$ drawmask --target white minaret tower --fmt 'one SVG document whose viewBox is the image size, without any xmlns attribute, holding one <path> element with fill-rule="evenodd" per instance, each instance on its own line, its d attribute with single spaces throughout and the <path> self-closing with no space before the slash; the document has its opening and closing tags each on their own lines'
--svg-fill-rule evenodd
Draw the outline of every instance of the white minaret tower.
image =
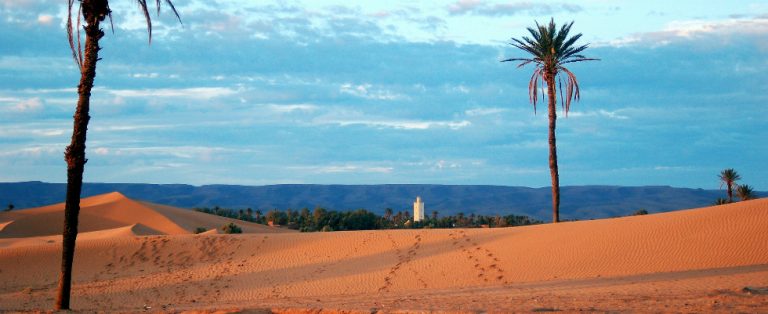
<svg viewBox="0 0 768 314">
<path fill-rule="evenodd" d="M 419 196 L 417 196 L 417 198 L 413 205 L 414 211 L 413 216 L 414 222 L 417 222 L 425 219 L 424 208 L 424 204 Z"/>
</svg>

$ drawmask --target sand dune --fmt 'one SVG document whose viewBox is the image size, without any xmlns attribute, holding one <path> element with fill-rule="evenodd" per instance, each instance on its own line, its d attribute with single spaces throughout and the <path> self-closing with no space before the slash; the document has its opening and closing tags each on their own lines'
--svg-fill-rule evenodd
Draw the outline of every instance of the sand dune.
<svg viewBox="0 0 768 314">
<path fill-rule="evenodd" d="M 232 222 L 242 227 L 244 233 L 286 232 L 290 231 L 197 212 L 189 210 L 160 205 L 132 200 L 117 192 L 82 199 L 79 223 L 79 231 L 84 233 L 125 227 L 139 224 L 138 234 L 143 235 L 153 234 L 160 235 L 192 234 L 197 227 L 209 229 L 215 229 Z M 57 235 L 62 233 L 64 203 L 31 209 L 19 210 L 0 214 L 0 238 L 15 238 Z"/>
<path fill-rule="evenodd" d="M 757 200 L 721 206 L 643 216 L 499 229 L 394 230 L 321 233 L 267 233 L 235 235 L 210 234 L 192 235 L 179 234 L 140 236 L 140 225 L 84 234 L 79 239 L 75 263 L 73 308 L 85 311 L 163 311 L 248 309 L 268 311 L 334 309 L 364 312 L 431 311 L 475 312 L 480 311 L 603 311 L 768 312 L 768 200 Z M 60 244 L 51 238 L 0 239 L 0 310 L 51 309 L 57 281 Z M 200 222 L 195 215 L 179 219 L 176 209 L 133 201 L 174 222 L 175 228 L 186 230 Z M 106 207 L 125 198 L 110 195 L 111 200 L 92 201 Z M 175 230 L 157 224 L 145 227 L 165 232 Z M 12 244 L 19 241 L 37 241 L 23 245 Z"/>
</svg>

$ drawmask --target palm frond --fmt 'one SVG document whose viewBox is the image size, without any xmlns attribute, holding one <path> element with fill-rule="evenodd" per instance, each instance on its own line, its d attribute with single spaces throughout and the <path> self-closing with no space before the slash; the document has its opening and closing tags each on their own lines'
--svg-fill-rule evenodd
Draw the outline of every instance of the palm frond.
<svg viewBox="0 0 768 314">
<path fill-rule="evenodd" d="M 576 56 L 578 56 L 580 53 L 588 48 L 588 45 L 582 45 L 584 46 L 576 47 L 577 48 L 572 47 L 566 50 L 560 58 L 561 61 Z"/>
<path fill-rule="evenodd" d="M 541 36 L 539 31 L 540 29 L 540 27 L 538 23 L 536 23 L 536 29 L 529 27 L 527 29 L 534 39 L 538 42 L 541 40 Z"/>
<path fill-rule="evenodd" d="M 147 25 L 147 29 L 149 36 L 149 42 L 151 45 L 152 37 L 152 25 L 151 16 L 148 9 L 147 0 L 137 0 L 140 9 L 145 18 Z M 170 0 L 155 0 L 156 8 L 158 16 L 161 10 L 161 5 L 163 1 L 169 6 L 176 17 L 181 24 L 183 24 L 181 20 L 178 12 L 173 4 Z"/>
<path fill-rule="evenodd" d="M 566 116 L 567 116 L 570 109 L 570 105 L 572 100 L 578 101 L 580 97 L 580 91 L 577 79 L 575 75 L 571 71 L 564 67 L 560 66 L 558 70 L 566 73 L 566 87 L 565 98 L 561 101 L 563 101 L 564 109 Z"/>
<path fill-rule="evenodd" d="M 68 43 L 69 43 L 73 59 L 80 69 L 82 66 L 79 55 L 80 49 L 76 49 L 75 46 L 72 17 L 72 11 L 74 0 L 68 0 L 68 16 L 66 25 L 67 31 Z M 78 23 L 79 21 L 79 14 L 80 10 L 78 10 Z M 79 35 L 79 26 L 78 28 L 78 37 Z"/>
<path fill-rule="evenodd" d="M 542 73 L 542 67 L 537 67 L 534 71 L 529 82 L 529 99 L 532 104 L 534 108 L 534 115 L 537 111 L 538 89 L 539 79 L 541 77 L 543 82 Z"/>
<path fill-rule="evenodd" d="M 554 42 L 553 45 L 558 53 L 558 57 L 562 50 L 568 49 L 567 48 L 571 45 L 566 45 L 564 44 L 565 42 L 573 22 L 569 23 L 567 23 L 562 26 L 559 32 L 558 32 Z"/>
<path fill-rule="evenodd" d="M 147 25 L 147 29 L 149 37 L 149 41 L 151 44 L 152 36 L 152 28 L 151 17 L 149 13 L 148 8 L 146 1 L 147 0 L 137 0 L 138 5 L 139 3 L 139 8 L 143 14 L 145 18 Z"/>
<path fill-rule="evenodd" d="M 83 60 L 83 55 L 81 41 L 81 35 L 80 31 L 81 27 L 82 2 L 81 1 L 78 7 L 77 24 L 77 40 L 78 58 L 79 58 L 78 63 L 82 68 Z"/>
<path fill-rule="evenodd" d="M 534 46 L 521 42 L 516 39 L 512 40 L 516 41 L 509 44 L 517 48 L 525 51 L 535 56 L 539 56 L 541 55 L 538 49 Z M 526 39 L 528 38 L 523 38 Z"/>
<path fill-rule="evenodd" d="M 581 33 L 568 37 L 574 22 L 566 23 L 558 28 L 552 19 L 546 24 L 539 24 L 536 20 L 535 27 L 528 27 L 527 30 L 532 37 L 523 36 L 519 38 L 512 38 L 509 44 L 529 54 L 533 58 L 508 58 L 501 62 L 519 61 L 518 67 L 522 67 L 531 63 L 537 64 L 529 81 L 529 99 L 536 113 L 540 87 L 542 100 L 546 98 L 544 84 L 558 84 L 552 87 L 557 95 L 559 87 L 561 105 L 567 117 L 572 101 L 580 99 L 580 90 L 576 76 L 569 70 L 562 65 L 577 62 L 599 60 L 595 58 L 589 58 L 581 54 L 589 45 L 574 46 L 581 37 Z M 553 75 L 554 77 L 544 79 L 549 75 Z"/>
<path fill-rule="evenodd" d="M 588 61 L 599 61 L 602 59 L 596 58 L 577 58 L 579 59 L 575 59 L 564 61 L 560 63 L 561 65 L 564 64 L 577 62 Z"/>
<path fill-rule="evenodd" d="M 183 25 L 183 23 L 178 12 L 177 11 L 173 3 L 169 0 L 164 0 L 167 5 L 169 6 L 179 22 L 179 23 Z M 157 0 L 157 12 L 159 16 L 160 10 L 160 0 Z"/>
</svg>

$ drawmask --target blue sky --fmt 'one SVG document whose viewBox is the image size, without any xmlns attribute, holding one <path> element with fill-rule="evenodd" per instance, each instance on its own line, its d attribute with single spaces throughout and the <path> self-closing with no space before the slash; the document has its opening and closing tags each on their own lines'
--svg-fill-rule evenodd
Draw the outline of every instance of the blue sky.
<svg viewBox="0 0 768 314">
<path fill-rule="evenodd" d="M 575 21 L 573 31 L 583 33 L 582 42 L 591 44 L 586 54 L 603 60 L 570 66 L 580 81 L 582 100 L 574 104 L 569 117 L 557 119 L 561 185 L 662 185 L 718 189 L 717 172 L 731 166 L 741 173 L 744 183 L 768 191 L 768 130 L 768 4 L 764 1 L 499 1 L 477 0 L 445 1 L 360 1 L 351 7 L 347 1 L 174 1 L 185 24 L 176 24 L 166 7 L 154 20 L 153 44 L 148 45 L 146 30 L 134 0 L 112 0 L 114 34 L 107 29 L 93 93 L 85 178 L 88 182 L 118 182 L 255 185 L 289 183 L 355 184 L 412 183 L 548 186 L 547 118 L 543 106 L 535 116 L 526 91 L 532 67 L 520 69 L 499 59 L 525 55 L 508 45 L 509 38 L 523 36 L 534 21 Z M 66 0 L 0 0 L 0 181 L 29 181 L 66 182 L 63 150 L 69 142 L 79 74 L 71 58 L 64 28 Z"/>
</svg>

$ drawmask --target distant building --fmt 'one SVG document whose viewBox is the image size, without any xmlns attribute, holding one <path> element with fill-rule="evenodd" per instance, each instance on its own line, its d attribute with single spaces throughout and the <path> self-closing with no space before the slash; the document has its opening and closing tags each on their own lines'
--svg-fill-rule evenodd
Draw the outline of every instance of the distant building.
<svg viewBox="0 0 768 314">
<path fill-rule="evenodd" d="M 416 201 L 414 203 L 414 207 L 413 205 L 414 210 L 413 217 L 413 221 L 416 222 L 424 220 L 425 218 L 424 203 L 422 202 L 420 197 L 417 197 Z"/>
</svg>

